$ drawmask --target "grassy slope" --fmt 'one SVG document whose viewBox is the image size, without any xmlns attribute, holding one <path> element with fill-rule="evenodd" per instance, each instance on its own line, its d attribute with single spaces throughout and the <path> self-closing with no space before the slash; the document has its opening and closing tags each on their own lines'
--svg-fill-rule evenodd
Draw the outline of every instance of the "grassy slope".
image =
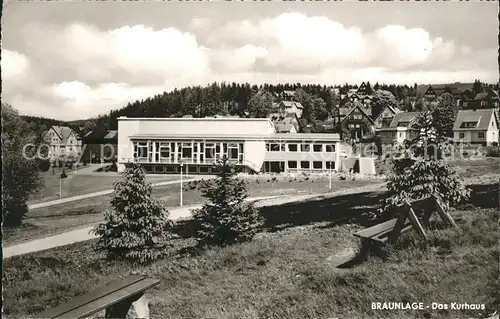
<svg viewBox="0 0 500 319">
<path fill-rule="evenodd" d="M 22 316 L 33 315 L 50 306 L 54 306 L 79 294 L 92 290 L 106 282 L 135 272 L 162 279 L 162 283 L 148 292 L 151 316 L 159 318 L 327 318 L 339 315 L 349 318 L 401 318 L 406 317 L 429 318 L 453 318 L 464 315 L 478 317 L 483 314 L 475 312 L 390 311 L 384 312 L 370 310 L 370 303 L 378 301 L 465 302 L 486 304 L 490 314 L 498 307 L 496 280 L 498 276 L 498 240 L 500 233 L 496 223 L 500 216 L 496 208 L 477 208 L 455 212 L 455 218 L 461 230 L 460 235 L 449 229 L 431 231 L 427 244 L 409 235 L 402 238 L 395 250 L 389 252 L 384 261 L 376 256 L 352 269 L 340 271 L 332 266 L 331 257 L 344 249 L 358 246 L 352 232 L 371 223 L 365 215 L 378 202 L 378 194 L 367 193 L 343 196 L 334 201 L 330 199 L 320 203 L 309 202 L 264 209 L 267 231 L 251 242 L 226 248 L 216 248 L 203 252 L 198 256 L 189 256 L 182 252 L 194 244 L 185 224 L 177 229 L 183 236 L 173 242 L 170 257 L 146 267 L 134 267 L 122 262 L 107 262 L 92 250 L 93 241 L 9 259 L 4 263 L 4 311 L 7 316 Z"/>
<path fill-rule="evenodd" d="M 25 221 L 25 226 L 19 229 L 4 229 L 4 240 L 6 245 L 11 245 L 88 226 L 98 222 L 102 220 L 102 211 L 109 208 L 109 203 L 112 195 L 107 195 L 39 209 L 29 212 Z M 275 181 L 267 177 L 258 177 L 258 183 L 255 178 L 249 179 L 249 183 L 251 196 L 265 196 L 296 193 L 298 192 L 311 194 L 328 192 L 328 181 L 326 177 L 321 180 L 299 178 L 293 179 L 288 177 Z M 500 158 L 488 158 L 483 160 L 465 161 L 455 161 L 454 165 L 461 175 L 470 179 L 483 179 L 487 177 L 498 180 Z M 166 201 L 167 206 L 171 207 L 179 205 L 179 185 L 169 185 L 155 188 L 154 194 Z M 203 201 L 198 190 L 192 189 L 194 184 L 185 184 L 184 201 L 185 205 L 197 204 Z M 343 181 L 333 180 L 333 190 L 369 184 L 373 181 Z"/>
<path fill-rule="evenodd" d="M 25 220 L 25 224 L 22 228 L 4 229 L 4 244 L 11 245 L 39 238 L 56 234 L 91 225 L 101 221 L 103 217 L 101 212 L 110 207 L 111 194 L 109 195 L 96 197 L 74 202 L 33 210 L 28 213 Z M 252 197 L 299 193 L 308 194 L 323 193 L 328 192 L 328 180 L 304 180 L 292 182 L 288 179 L 280 181 L 274 181 L 266 179 L 259 179 L 259 181 L 253 180 L 249 181 L 249 190 Z M 167 185 L 155 188 L 154 195 L 164 200 L 168 207 L 179 206 L 179 185 Z M 199 190 L 193 189 L 195 184 L 185 184 L 183 203 L 187 205 L 202 203 L 203 199 Z M 371 181 L 337 181 L 332 181 L 332 191 L 347 188 L 366 185 L 372 183 Z"/>
</svg>

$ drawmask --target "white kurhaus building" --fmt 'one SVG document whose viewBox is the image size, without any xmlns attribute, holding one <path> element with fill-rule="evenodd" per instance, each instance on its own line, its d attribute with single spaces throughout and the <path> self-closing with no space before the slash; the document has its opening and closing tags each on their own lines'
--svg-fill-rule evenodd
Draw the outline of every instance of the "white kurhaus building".
<svg viewBox="0 0 500 319">
<path fill-rule="evenodd" d="M 213 173 L 214 164 L 218 158 L 225 156 L 244 171 L 265 172 L 277 172 L 301 170 L 315 171 L 326 170 L 338 170 L 340 162 L 340 139 L 339 134 L 277 133 L 271 120 L 263 118 L 135 118 L 119 117 L 118 122 L 118 146 L 117 155 L 119 172 L 124 171 L 126 163 L 135 162 L 141 163 L 148 172 L 163 173 L 179 173 L 181 162 L 185 167 L 182 171 L 191 174 L 208 174 Z"/>
</svg>

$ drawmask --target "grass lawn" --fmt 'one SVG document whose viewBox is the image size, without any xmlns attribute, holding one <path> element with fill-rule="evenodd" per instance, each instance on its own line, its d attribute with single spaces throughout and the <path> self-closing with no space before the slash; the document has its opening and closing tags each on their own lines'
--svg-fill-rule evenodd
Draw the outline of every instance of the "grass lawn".
<svg viewBox="0 0 500 319">
<path fill-rule="evenodd" d="M 111 189 L 113 189 L 113 182 L 123 177 L 117 176 L 91 176 L 74 174 L 74 171 L 66 169 L 68 177 L 62 180 L 62 191 L 63 197 L 67 197 L 86 194 Z M 38 194 L 33 195 L 31 200 L 28 202 L 31 204 L 49 201 L 52 200 L 59 199 L 60 175 L 62 171 L 61 169 L 56 169 L 54 175 L 51 170 L 41 173 L 45 184 Z M 178 180 L 180 177 L 173 175 L 165 175 L 163 176 L 148 176 L 148 180 L 152 182 L 158 182 L 174 180 Z"/>
<path fill-rule="evenodd" d="M 348 318 L 436 318 L 479 317 L 494 312 L 498 307 L 498 239 L 500 235 L 497 222 L 500 217 L 495 201 L 485 202 L 480 200 L 493 197 L 499 191 L 493 185 L 474 196 L 469 206 L 453 213 L 461 233 L 440 227 L 428 232 L 429 240 L 424 243 L 411 233 L 404 235 L 394 250 L 387 250 L 385 257 L 372 257 L 362 264 L 350 269 L 340 271 L 333 266 L 337 254 L 357 247 L 359 243 L 352 234 L 355 230 L 374 224 L 368 213 L 374 209 L 380 199 L 380 192 L 347 195 L 318 201 L 308 201 L 261 209 L 266 221 L 265 229 L 251 242 L 224 248 L 214 248 L 193 256 L 186 253 L 195 243 L 192 237 L 193 221 L 180 223 L 175 230 L 179 237 L 173 241 L 169 257 L 145 267 L 138 267 L 122 262 L 106 261 L 92 249 L 93 241 L 11 258 L 4 262 L 4 314 L 8 317 L 26 317 L 62 303 L 77 295 L 91 291 L 119 277 L 137 273 L 161 279 L 161 284 L 147 292 L 152 318 L 286 318 L 290 319 L 343 317 Z M 486 311 L 475 311 L 375 311 L 370 308 L 371 302 L 378 301 L 441 303 L 461 302 L 486 304 Z"/>
<path fill-rule="evenodd" d="M 85 227 L 100 222 L 103 218 L 102 212 L 110 207 L 110 200 L 114 194 L 110 194 L 58 205 L 31 210 L 25 218 L 25 226 L 18 228 L 4 228 L 4 245 L 11 245 Z M 251 197 L 298 194 L 319 194 L 329 192 L 327 179 L 317 180 L 312 179 L 296 181 L 285 179 L 273 181 L 272 178 L 249 179 L 249 192 Z M 180 185 L 155 186 L 154 195 L 165 201 L 167 207 L 179 206 L 179 195 Z M 184 205 L 203 204 L 204 200 L 194 182 L 184 184 L 183 201 Z M 357 180 L 353 181 L 347 180 L 342 181 L 332 180 L 332 191 L 372 184 L 372 180 Z"/>
<path fill-rule="evenodd" d="M 25 226 L 21 228 L 4 229 L 4 245 L 12 245 L 92 225 L 102 220 L 102 211 L 110 208 L 111 194 L 38 209 L 29 212 L 25 220 Z M 269 176 L 256 176 L 248 178 L 249 191 L 251 197 L 293 194 L 297 193 L 306 194 L 319 194 L 328 192 L 328 177 L 306 179 L 303 175 L 299 178 L 289 177 L 282 177 L 275 180 Z M 485 159 L 465 161 L 457 161 L 453 163 L 458 172 L 472 184 L 490 184 L 498 182 L 500 158 L 486 158 Z M 179 193 L 180 185 L 157 186 L 154 191 L 154 195 L 164 200 L 168 207 L 179 206 Z M 184 196 L 183 200 L 185 205 L 199 204 L 204 201 L 194 182 L 184 184 Z M 332 191 L 340 189 L 368 185 L 381 180 L 356 180 L 354 181 L 333 179 L 332 184 Z M 381 186 L 380 191 L 385 190 Z"/>
</svg>

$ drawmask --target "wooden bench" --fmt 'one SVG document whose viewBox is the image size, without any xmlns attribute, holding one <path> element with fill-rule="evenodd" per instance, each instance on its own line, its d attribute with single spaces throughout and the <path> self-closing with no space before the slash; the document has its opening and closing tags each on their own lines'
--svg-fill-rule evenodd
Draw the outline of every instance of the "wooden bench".
<svg viewBox="0 0 500 319">
<path fill-rule="evenodd" d="M 451 216 L 444 209 L 438 200 L 433 195 L 416 200 L 408 201 L 398 207 L 399 215 L 398 217 L 362 230 L 355 233 L 354 236 L 361 238 L 364 244 L 373 243 L 383 244 L 387 242 L 391 243 L 395 243 L 401 234 L 412 229 L 416 230 L 422 238 L 427 239 L 424 228 L 415 214 L 415 210 L 424 211 L 422 219 L 424 226 L 428 226 L 430 218 L 433 212 L 437 212 L 446 223 L 458 230 L 458 228 Z"/>
<path fill-rule="evenodd" d="M 387 242 L 390 234 L 394 228 L 398 219 L 396 218 L 390 220 L 373 226 L 354 233 L 354 236 L 366 240 L 371 240 L 382 244 Z M 401 230 L 401 234 L 412 229 L 412 223 L 406 222 L 404 226 Z"/>
<path fill-rule="evenodd" d="M 105 318 L 125 318 L 133 303 L 143 296 L 144 292 L 148 289 L 160 283 L 159 279 L 152 279 L 141 276 L 134 275 L 126 278 L 117 280 L 112 282 L 107 285 L 85 295 L 79 296 L 74 298 L 68 302 L 56 307 L 51 308 L 36 316 L 38 318 L 86 318 L 105 309 Z"/>
</svg>

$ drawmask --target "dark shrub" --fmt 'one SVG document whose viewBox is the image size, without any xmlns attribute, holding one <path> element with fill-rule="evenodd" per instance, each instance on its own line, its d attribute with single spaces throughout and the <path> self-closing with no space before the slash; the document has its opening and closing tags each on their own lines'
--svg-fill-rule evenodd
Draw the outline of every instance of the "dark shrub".
<svg viewBox="0 0 500 319">
<path fill-rule="evenodd" d="M 39 170 L 42 172 L 46 172 L 50 170 L 51 165 L 49 160 L 39 160 L 38 167 L 39 165 Z"/>
</svg>

